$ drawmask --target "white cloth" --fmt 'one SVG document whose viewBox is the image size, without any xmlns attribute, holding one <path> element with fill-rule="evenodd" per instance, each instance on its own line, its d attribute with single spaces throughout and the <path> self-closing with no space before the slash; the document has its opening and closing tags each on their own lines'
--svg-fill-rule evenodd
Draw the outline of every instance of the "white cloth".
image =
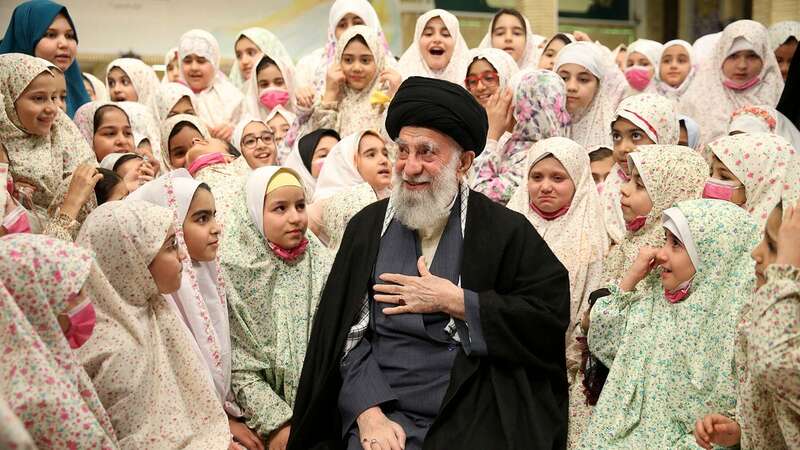
<svg viewBox="0 0 800 450">
<path fill-rule="evenodd" d="M 770 47 L 773 51 L 786 42 L 790 38 L 800 41 L 800 21 L 782 21 L 772 25 L 768 30 L 769 34 Z"/>
<path fill-rule="evenodd" d="M 582 66 L 597 77 L 599 81 L 598 89 L 592 101 L 585 110 L 572 115 L 572 120 L 569 130 L 568 137 L 586 147 L 593 145 L 602 145 L 613 148 L 610 128 L 615 109 L 621 100 L 627 87 L 627 83 L 623 75 L 611 57 L 610 52 L 593 43 L 587 42 L 577 42 L 566 45 L 559 53 L 553 69 L 557 73 L 560 66 L 570 63 Z"/>
<path fill-rule="evenodd" d="M 183 242 L 183 225 L 195 194 L 202 182 L 193 179 L 186 169 L 178 169 L 144 185 L 129 195 L 128 200 L 140 200 L 171 209 L 174 215 L 173 227 L 181 234 L 179 241 L 185 255 L 180 289 L 176 292 L 166 296 L 172 300 L 196 342 L 199 355 L 210 375 L 220 402 L 230 414 L 239 415 L 239 409 L 230 401 L 231 349 L 227 303 L 218 260 L 203 262 L 191 260 Z"/>
<path fill-rule="evenodd" d="M 693 50 L 692 45 L 686 41 L 677 39 L 666 42 L 663 46 L 663 49 L 658 59 L 654 76 L 656 85 L 657 92 L 661 95 L 668 97 L 674 100 L 679 100 L 682 95 L 688 90 L 697 72 L 697 62 Z M 682 46 L 688 53 L 691 65 L 690 70 L 683 82 L 678 86 L 674 88 L 660 78 L 661 58 L 666 50 L 674 46 Z"/>
<path fill-rule="evenodd" d="M 413 42 L 400 58 L 399 69 L 404 78 L 419 76 L 441 79 L 462 85 L 468 57 L 469 48 L 461 34 L 458 18 L 451 13 L 441 9 L 434 9 L 420 16 L 417 20 L 415 28 Z M 424 60 L 420 46 L 420 39 L 427 24 L 430 20 L 437 17 L 441 18 L 452 38 L 454 44 L 452 54 L 447 66 L 440 70 L 432 70 Z"/>
<path fill-rule="evenodd" d="M 699 126 L 695 120 L 688 116 L 684 115 L 679 115 L 679 125 L 683 124 L 687 131 L 687 146 L 696 150 L 698 150 L 698 146 L 700 137 L 700 131 Z"/>
<path fill-rule="evenodd" d="M 153 68 L 139 59 L 133 58 L 120 58 L 113 61 L 107 66 L 106 77 L 108 82 L 108 76 L 112 69 L 118 68 L 124 72 L 130 79 L 138 97 L 136 101 L 148 107 L 156 119 L 160 120 L 158 105 L 159 86 L 160 84 L 157 76 Z"/>
<path fill-rule="evenodd" d="M 123 156 L 132 155 L 141 158 L 141 156 L 134 153 L 111 153 L 106 155 L 100 163 L 100 167 L 114 172 L 114 167 L 117 163 Z"/>
<path fill-rule="evenodd" d="M 201 92 L 195 93 L 198 108 L 195 113 L 210 127 L 216 127 L 222 124 L 234 125 L 239 120 L 243 107 L 243 94 L 227 78 L 220 70 L 220 51 L 218 42 L 208 31 L 194 29 L 183 34 L 180 39 L 178 48 L 179 64 L 181 64 L 184 57 L 192 54 L 203 57 L 211 63 L 215 72 L 214 78 L 210 85 Z M 183 75 L 181 70 L 181 78 L 183 81 Z"/>
<path fill-rule="evenodd" d="M 509 54 L 502 50 L 489 47 L 490 48 L 477 48 L 469 51 L 464 76 L 459 84 L 463 86 L 470 65 L 477 60 L 482 59 L 486 60 L 495 70 L 498 74 L 499 78 L 499 88 L 502 89 L 509 87 L 512 79 L 518 72 L 518 68 L 517 64 Z"/>
<path fill-rule="evenodd" d="M 712 58 L 719 41 L 722 35 L 721 31 L 716 33 L 709 34 L 699 37 L 693 44 L 694 53 L 697 58 L 697 63 L 699 67 L 703 62 Z"/>
<path fill-rule="evenodd" d="M 170 50 L 165 53 L 164 60 L 164 74 L 161 80 L 162 83 L 170 83 L 168 75 L 167 66 L 174 61 L 177 65 L 178 52 L 178 48 L 173 46 Z"/>
<path fill-rule="evenodd" d="M 151 148 L 157 151 L 161 145 L 161 139 L 159 126 L 159 122 L 152 114 L 152 110 L 142 103 L 125 101 L 127 102 L 120 102 L 114 103 L 118 106 L 125 112 L 128 117 L 135 139 L 135 144 L 137 147 L 145 137 L 149 141 Z"/>
<path fill-rule="evenodd" d="M 663 227 L 670 231 L 685 247 L 692 263 L 695 268 L 700 267 L 701 261 L 699 257 L 698 251 L 691 233 L 687 218 L 679 208 L 673 207 L 663 211 L 662 215 Z"/>
<path fill-rule="evenodd" d="M 731 114 L 740 108 L 750 105 L 776 105 L 783 90 L 784 84 L 774 53 L 769 47 L 767 30 L 760 23 L 749 20 L 740 20 L 726 26 L 711 58 L 702 61 L 694 81 L 681 100 L 680 108 L 681 112 L 692 117 L 698 122 L 701 132 L 701 146 L 719 137 L 725 135 Z M 723 63 L 738 39 L 739 45 L 747 43 L 762 60 L 763 64 L 758 83 L 748 89 L 741 91 L 730 89 L 723 84 L 725 78 L 722 72 Z"/>
<path fill-rule="evenodd" d="M 515 61 L 519 69 L 532 68 L 536 68 L 541 54 L 541 50 L 538 46 L 546 39 L 542 36 L 534 34 L 528 18 L 523 15 L 526 34 L 526 42 L 525 49 L 519 61 Z M 488 30 L 479 44 L 477 48 L 482 49 L 492 48 L 492 27 L 494 20 L 490 22 Z"/>
<path fill-rule="evenodd" d="M 305 188 L 307 203 L 312 204 L 316 188 L 317 180 L 306 167 L 299 152 L 299 143 L 300 139 L 296 139 L 294 143 L 283 165 L 283 166 L 293 170 L 298 174 Z"/>
<path fill-rule="evenodd" d="M 359 145 L 364 134 L 375 134 L 375 131 L 364 131 L 344 137 L 331 149 L 319 174 L 314 195 L 314 203 L 331 197 L 339 192 L 365 182 L 357 168 L 356 161 Z"/>
<path fill-rule="evenodd" d="M 158 115 L 161 121 L 166 120 L 168 117 L 170 112 L 183 97 L 187 97 L 192 105 L 192 109 L 197 113 L 198 108 L 196 98 L 193 92 L 186 85 L 175 82 L 162 83 L 160 89 L 160 94 L 158 100 Z"/>
<path fill-rule="evenodd" d="M 89 81 L 95 94 L 95 97 L 94 101 L 109 101 L 109 96 L 107 88 L 105 83 L 92 74 L 87 72 L 83 72 L 82 74 L 85 79 Z"/>
</svg>

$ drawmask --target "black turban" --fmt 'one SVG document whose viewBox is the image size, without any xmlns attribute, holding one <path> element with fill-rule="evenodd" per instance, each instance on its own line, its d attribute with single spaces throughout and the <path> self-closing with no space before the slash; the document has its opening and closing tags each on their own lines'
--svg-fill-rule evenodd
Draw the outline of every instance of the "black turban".
<svg viewBox="0 0 800 450">
<path fill-rule="evenodd" d="M 488 119 L 484 109 L 467 90 L 456 84 L 447 81 L 422 77 L 410 77 L 402 83 L 388 108 L 385 124 L 387 132 L 392 139 L 396 139 L 403 126 L 415 126 L 434 129 L 448 135 L 466 151 L 474 151 L 477 156 L 482 152 L 485 146 L 488 130 Z"/>
<path fill-rule="evenodd" d="M 340 135 L 335 130 L 322 128 L 305 135 L 298 140 L 298 148 L 303 164 L 310 173 L 314 153 L 319 142 L 323 137 L 328 136 L 336 138 L 337 141 L 341 140 Z"/>
</svg>

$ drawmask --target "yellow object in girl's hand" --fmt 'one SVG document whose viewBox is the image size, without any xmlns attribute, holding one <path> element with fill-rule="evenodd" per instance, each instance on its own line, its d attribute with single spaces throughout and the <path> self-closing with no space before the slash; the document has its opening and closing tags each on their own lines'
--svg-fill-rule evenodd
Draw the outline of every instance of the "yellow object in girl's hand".
<svg viewBox="0 0 800 450">
<path fill-rule="evenodd" d="M 384 91 L 376 90 L 371 93 L 369 98 L 370 104 L 375 105 L 381 105 L 379 106 L 385 105 L 391 102 L 392 98 L 387 95 Z"/>
</svg>

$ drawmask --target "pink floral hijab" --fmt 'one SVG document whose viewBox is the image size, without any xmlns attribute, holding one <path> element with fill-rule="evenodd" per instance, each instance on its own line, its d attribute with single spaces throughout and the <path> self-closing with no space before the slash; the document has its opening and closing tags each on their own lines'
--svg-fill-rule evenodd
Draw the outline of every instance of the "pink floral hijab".
<svg viewBox="0 0 800 450">
<path fill-rule="evenodd" d="M 41 235 L 15 234 L 0 239 L 0 312 L 0 384 L 0 394 L 24 424 L 38 447 L 47 448 L 116 449 L 116 438 L 109 419 L 88 376 L 77 361 L 59 325 L 57 316 L 66 309 L 68 300 L 79 292 L 91 274 L 98 270 L 93 262 L 91 253 L 71 243 Z"/>
</svg>

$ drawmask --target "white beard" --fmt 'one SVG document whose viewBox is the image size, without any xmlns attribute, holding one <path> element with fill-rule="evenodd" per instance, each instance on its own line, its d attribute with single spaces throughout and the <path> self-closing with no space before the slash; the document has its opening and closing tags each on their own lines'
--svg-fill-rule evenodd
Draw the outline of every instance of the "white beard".
<svg viewBox="0 0 800 450">
<path fill-rule="evenodd" d="M 428 189 L 420 191 L 411 191 L 405 188 L 402 175 L 394 171 L 392 182 L 393 187 L 391 196 L 394 208 L 394 217 L 407 227 L 413 230 L 428 229 L 440 222 L 449 215 L 450 211 L 449 207 L 458 191 L 459 181 L 457 170 L 459 158 L 454 154 L 450 162 L 444 167 L 438 176 L 432 179 L 424 175 L 406 180 L 415 183 L 430 181 L 430 185 Z"/>
</svg>

